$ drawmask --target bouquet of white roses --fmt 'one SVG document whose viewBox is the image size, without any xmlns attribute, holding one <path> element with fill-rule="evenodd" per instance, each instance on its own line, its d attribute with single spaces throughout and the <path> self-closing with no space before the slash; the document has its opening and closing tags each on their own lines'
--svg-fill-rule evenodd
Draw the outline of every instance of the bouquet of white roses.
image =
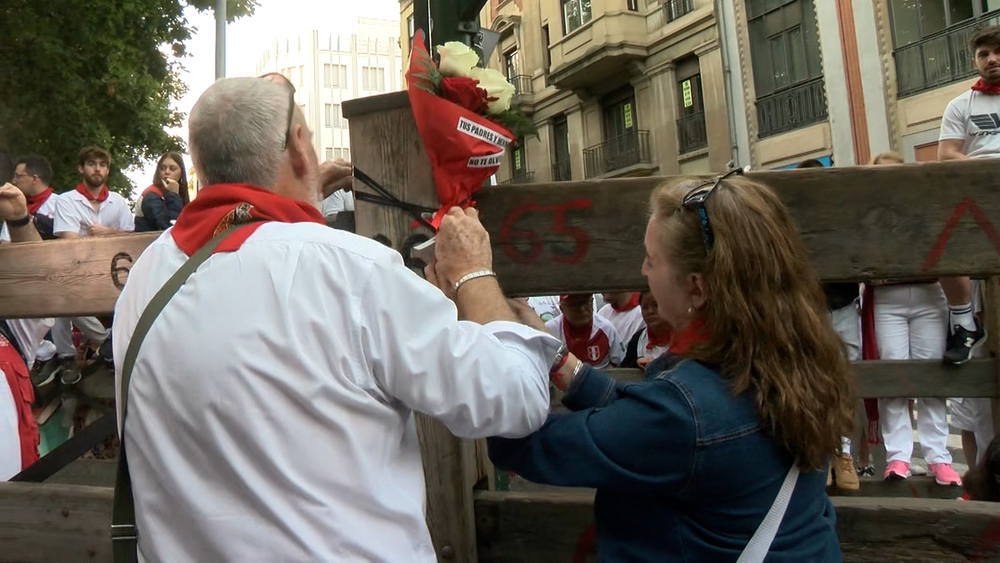
<svg viewBox="0 0 1000 563">
<path fill-rule="evenodd" d="M 461 43 L 450 42 L 437 48 L 441 64 L 436 66 L 425 47 L 422 31 L 418 31 L 413 43 L 407 78 L 411 107 L 428 156 L 433 166 L 436 186 L 442 207 L 433 222 L 436 227 L 444 211 L 453 206 L 473 205 L 472 196 L 500 166 L 506 147 L 519 138 L 537 133 L 532 123 L 519 109 L 510 107 L 515 88 L 497 70 L 478 68 L 479 57 L 473 50 Z"/>
</svg>

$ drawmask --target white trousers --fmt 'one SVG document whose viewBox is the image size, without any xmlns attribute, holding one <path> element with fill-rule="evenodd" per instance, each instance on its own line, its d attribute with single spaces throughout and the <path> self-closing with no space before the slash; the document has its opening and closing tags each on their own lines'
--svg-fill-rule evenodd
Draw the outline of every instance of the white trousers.
<svg viewBox="0 0 1000 563">
<path fill-rule="evenodd" d="M 72 325 L 76 326 L 84 336 L 95 342 L 102 343 L 110 336 L 110 330 L 105 328 L 99 320 L 93 317 L 79 317 L 75 318 L 55 318 L 55 324 L 51 330 L 53 340 L 59 357 L 76 357 L 76 350 L 72 340 Z"/>
<path fill-rule="evenodd" d="M 942 358 L 946 343 L 948 313 L 946 297 L 938 283 L 875 287 L 875 328 L 880 358 L 884 360 L 901 360 L 914 359 L 937 360 Z M 917 400 L 918 437 L 923 455 L 928 464 L 951 463 L 952 459 L 947 447 L 948 431 L 946 402 L 942 399 L 922 398 Z M 912 428 L 906 398 L 879 399 L 879 417 L 888 462 L 900 461 L 910 464 L 913 446 Z"/>
<path fill-rule="evenodd" d="M 830 312 L 830 318 L 834 328 L 845 344 L 849 359 L 852 363 L 861 359 L 861 343 L 860 316 L 855 302 L 847 306 Z M 850 437 L 844 436 L 842 440 L 842 453 L 851 454 L 851 442 Z"/>
</svg>

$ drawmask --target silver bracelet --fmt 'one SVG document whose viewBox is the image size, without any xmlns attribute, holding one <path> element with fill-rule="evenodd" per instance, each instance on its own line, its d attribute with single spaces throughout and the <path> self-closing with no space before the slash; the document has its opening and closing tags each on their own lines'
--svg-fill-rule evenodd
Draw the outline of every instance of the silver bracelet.
<svg viewBox="0 0 1000 563">
<path fill-rule="evenodd" d="M 487 277 L 496 277 L 496 273 L 492 270 L 486 269 L 477 271 L 467 274 L 458 280 L 454 285 L 454 291 L 456 294 L 461 286 L 470 281 L 478 278 Z"/>
</svg>

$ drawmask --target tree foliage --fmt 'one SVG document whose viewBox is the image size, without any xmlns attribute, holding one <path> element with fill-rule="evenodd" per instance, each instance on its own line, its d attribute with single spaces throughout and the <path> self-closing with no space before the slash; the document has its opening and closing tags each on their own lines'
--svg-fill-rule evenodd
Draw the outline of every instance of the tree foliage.
<svg viewBox="0 0 1000 563">
<path fill-rule="evenodd" d="M 80 148 L 89 145 L 103 146 L 112 153 L 112 171 L 108 186 L 126 196 L 134 186 L 123 173 L 170 150 L 183 150 L 183 141 L 164 130 L 181 124 L 182 115 L 171 109 L 171 103 L 185 94 L 186 86 L 178 79 L 179 62 L 186 54 L 184 46 L 193 31 L 183 12 L 188 5 L 199 10 L 212 10 L 215 0 L 3 0 L 0 4 L 0 118 L 0 150 L 6 149 L 12 155 L 35 153 L 48 157 L 55 171 L 54 186 L 61 192 L 79 183 L 76 158 Z M 227 0 L 228 19 L 232 20 L 253 13 L 257 0 Z"/>
</svg>

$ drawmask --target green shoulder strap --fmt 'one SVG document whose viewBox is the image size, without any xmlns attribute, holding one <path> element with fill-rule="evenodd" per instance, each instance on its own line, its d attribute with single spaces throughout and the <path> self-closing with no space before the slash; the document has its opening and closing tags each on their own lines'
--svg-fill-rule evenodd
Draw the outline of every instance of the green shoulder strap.
<svg viewBox="0 0 1000 563">
<path fill-rule="evenodd" d="M 162 287 L 149 302 L 140 317 L 132 335 L 123 363 L 122 369 L 119 401 L 122 409 L 122 427 L 114 496 L 111 532 L 114 563 L 137 563 L 137 531 L 135 523 L 135 510 L 126 454 L 124 428 L 130 379 L 139 349 L 143 341 L 155 320 L 171 299 L 186 282 L 190 276 L 212 253 L 225 238 L 240 228 L 248 225 L 235 225 L 218 235 L 188 259 Z"/>
</svg>

